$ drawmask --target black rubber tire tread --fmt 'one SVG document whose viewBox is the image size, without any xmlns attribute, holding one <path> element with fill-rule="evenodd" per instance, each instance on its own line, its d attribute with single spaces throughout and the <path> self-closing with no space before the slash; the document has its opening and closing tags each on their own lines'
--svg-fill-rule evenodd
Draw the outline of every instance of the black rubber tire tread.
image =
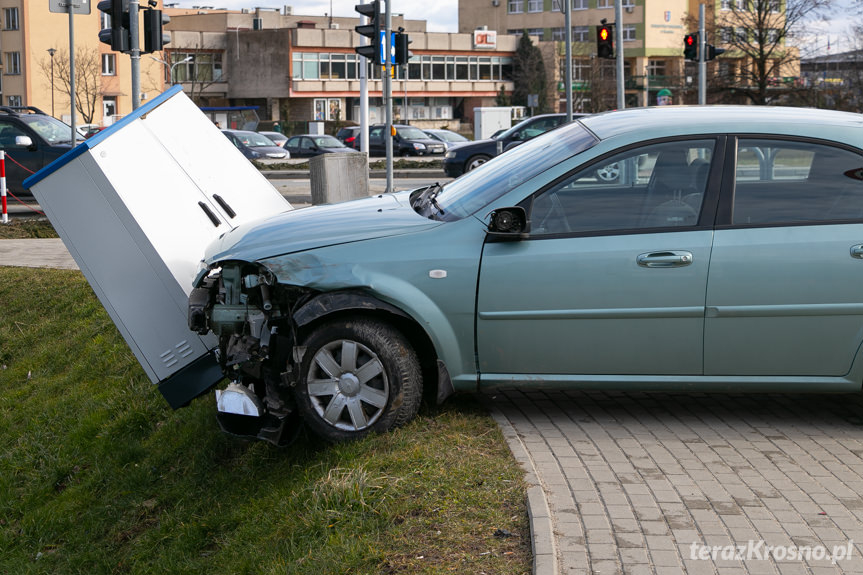
<svg viewBox="0 0 863 575">
<path fill-rule="evenodd" d="M 295 390 L 298 407 L 309 428 L 316 434 L 330 442 L 341 442 L 359 439 L 371 432 L 382 433 L 406 424 L 416 416 L 422 399 L 422 373 L 417 355 L 406 338 L 390 324 L 369 318 L 343 318 L 320 326 L 312 332 L 304 342 L 306 349 L 301 365 L 300 378 Z M 386 369 L 390 390 L 388 402 L 385 411 L 375 423 L 363 430 L 349 431 L 335 428 L 320 417 L 309 399 L 305 382 L 311 363 L 319 349 L 332 341 L 341 339 L 353 340 L 363 344 L 376 354 Z"/>
</svg>

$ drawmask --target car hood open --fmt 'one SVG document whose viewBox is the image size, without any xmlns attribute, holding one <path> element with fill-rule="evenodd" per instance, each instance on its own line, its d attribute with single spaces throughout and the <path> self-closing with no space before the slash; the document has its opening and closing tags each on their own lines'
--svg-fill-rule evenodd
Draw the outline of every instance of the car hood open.
<svg viewBox="0 0 863 575">
<path fill-rule="evenodd" d="M 318 206 L 285 212 L 232 230 L 211 243 L 206 251 L 204 260 L 207 264 L 227 260 L 256 261 L 285 254 L 334 245 L 414 232 L 439 226 L 441 222 L 428 219 L 417 214 L 409 205 L 409 191 L 393 195 L 387 194 L 336 204 Z"/>
</svg>

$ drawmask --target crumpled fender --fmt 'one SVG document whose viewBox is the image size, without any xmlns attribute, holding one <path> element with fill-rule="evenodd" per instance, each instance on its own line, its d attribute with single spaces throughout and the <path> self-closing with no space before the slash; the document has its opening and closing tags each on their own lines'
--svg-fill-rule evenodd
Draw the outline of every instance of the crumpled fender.
<svg viewBox="0 0 863 575">
<path fill-rule="evenodd" d="M 307 325 L 319 318 L 334 312 L 349 310 L 382 310 L 411 320 L 410 316 L 397 307 L 370 295 L 355 291 L 340 291 L 320 294 L 300 307 L 293 315 L 294 322 L 300 327 Z"/>
</svg>

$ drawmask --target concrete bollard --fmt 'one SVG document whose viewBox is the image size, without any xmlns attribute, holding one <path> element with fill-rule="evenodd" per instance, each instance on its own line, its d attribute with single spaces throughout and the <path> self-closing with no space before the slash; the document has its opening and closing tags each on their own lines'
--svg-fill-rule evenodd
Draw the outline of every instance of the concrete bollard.
<svg viewBox="0 0 863 575">
<path fill-rule="evenodd" d="M 311 158 L 309 163 L 312 203 L 315 205 L 336 203 L 369 196 L 369 184 L 368 157 L 365 153 L 345 154 L 327 153 Z"/>
</svg>

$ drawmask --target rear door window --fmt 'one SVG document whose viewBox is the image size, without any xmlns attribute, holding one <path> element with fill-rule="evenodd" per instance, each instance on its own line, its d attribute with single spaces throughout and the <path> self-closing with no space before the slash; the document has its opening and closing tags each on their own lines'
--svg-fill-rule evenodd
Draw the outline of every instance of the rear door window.
<svg viewBox="0 0 863 575">
<path fill-rule="evenodd" d="M 819 143 L 765 139 L 740 139 L 736 159 L 734 201 L 732 211 L 732 224 L 740 225 L 792 224 L 863 219 L 863 156 L 845 149 Z"/>
</svg>

